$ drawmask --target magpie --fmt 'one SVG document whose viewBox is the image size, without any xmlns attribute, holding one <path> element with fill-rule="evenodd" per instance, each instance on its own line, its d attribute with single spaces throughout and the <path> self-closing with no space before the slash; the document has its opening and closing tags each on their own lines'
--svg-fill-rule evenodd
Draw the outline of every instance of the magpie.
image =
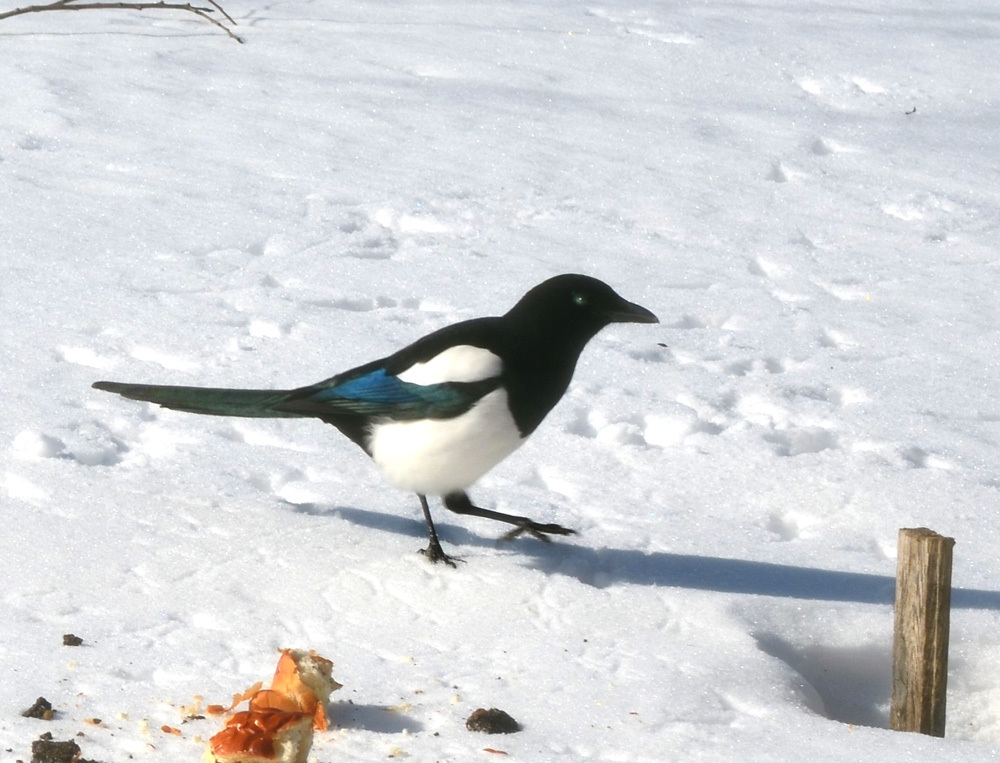
<svg viewBox="0 0 1000 763">
<path fill-rule="evenodd" d="M 463 321 L 435 331 L 392 354 L 311 385 L 289 390 L 235 389 L 97 382 L 92 387 L 176 410 L 200 414 L 245 417 L 314 417 L 334 426 L 369 455 L 392 486 L 417 494 L 429 534 L 429 546 L 421 552 L 430 560 L 456 566 L 440 545 L 426 495 L 441 495 L 445 507 L 455 513 L 501 521 L 515 526 L 505 537 L 509 539 L 525 533 L 547 542 L 549 535 L 573 535 L 573 530 L 475 506 L 465 490 L 522 444 L 566 392 L 584 346 L 604 327 L 615 322 L 658 323 L 657 317 L 646 308 L 625 300 L 604 282 L 584 275 L 564 274 L 549 279 L 529 290 L 505 315 Z"/>
</svg>

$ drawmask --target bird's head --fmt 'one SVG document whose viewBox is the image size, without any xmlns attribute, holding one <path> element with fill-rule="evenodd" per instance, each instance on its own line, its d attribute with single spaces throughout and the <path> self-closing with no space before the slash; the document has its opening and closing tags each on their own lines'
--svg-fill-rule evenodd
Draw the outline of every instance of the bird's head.
<svg viewBox="0 0 1000 763">
<path fill-rule="evenodd" d="M 564 274 L 549 279 L 529 290 L 507 314 L 506 318 L 520 327 L 522 331 L 550 336 L 581 348 L 606 325 L 619 322 L 658 323 L 658 318 L 648 309 L 624 299 L 605 283 L 592 277 L 575 274 Z"/>
</svg>

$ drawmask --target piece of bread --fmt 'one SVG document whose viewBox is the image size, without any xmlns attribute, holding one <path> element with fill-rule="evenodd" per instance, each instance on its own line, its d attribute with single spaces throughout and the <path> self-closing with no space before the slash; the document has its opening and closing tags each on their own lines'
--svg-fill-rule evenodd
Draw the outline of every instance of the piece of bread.
<svg viewBox="0 0 1000 763">
<path fill-rule="evenodd" d="M 299 711 L 314 715 L 314 729 L 324 731 L 328 728 L 326 705 L 332 692 L 342 687 L 332 677 L 333 663 L 315 652 L 296 649 L 284 649 L 281 655 L 269 690 L 260 692 L 250 699 L 250 709 L 269 707 L 292 709 L 285 697 L 292 701 Z"/>
<path fill-rule="evenodd" d="M 238 712 L 230 719 L 225 729 L 212 737 L 206 759 L 212 763 L 305 763 L 312 744 L 312 716 L 299 712 L 291 713 L 279 710 L 259 710 Z"/>
<path fill-rule="evenodd" d="M 333 663 L 312 651 L 286 649 L 282 651 L 270 689 L 248 692 L 233 699 L 249 698 L 249 710 L 232 715 L 223 730 L 211 738 L 205 758 L 210 763 L 304 763 L 312 744 L 313 729 L 327 730 L 326 704 L 332 692 L 342 687 L 332 677 Z"/>
</svg>

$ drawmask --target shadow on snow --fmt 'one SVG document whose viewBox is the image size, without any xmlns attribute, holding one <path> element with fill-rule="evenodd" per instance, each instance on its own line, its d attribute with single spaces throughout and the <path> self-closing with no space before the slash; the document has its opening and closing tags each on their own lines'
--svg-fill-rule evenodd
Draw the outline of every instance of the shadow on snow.
<svg viewBox="0 0 1000 763">
<path fill-rule="evenodd" d="M 686 588 L 686 589 L 803 599 L 893 605 L 895 581 L 893 576 L 831 570 L 747 560 L 662 552 L 647 553 L 631 549 L 610 548 L 596 549 L 558 540 L 549 544 L 529 538 L 520 538 L 511 543 L 483 537 L 456 525 L 438 522 L 438 530 L 443 542 L 452 546 L 449 550 L 461 555 L 459 546 L 504 547 L 530 557 L 529 566 L 547 573 L 571 576 L 588 585 L 600 588 L 619 583 Z M 346 507 L 324 508 L 309 504 L 295 507 L 295 511 L 338 516 L 354 524 L 422 539 L 426 537 L 426 528 L 422 521 L 390 514 Z M 951 605 L 956 608 L 1000 610 L 1000 591 L 953 588 Z"/>
</svg>

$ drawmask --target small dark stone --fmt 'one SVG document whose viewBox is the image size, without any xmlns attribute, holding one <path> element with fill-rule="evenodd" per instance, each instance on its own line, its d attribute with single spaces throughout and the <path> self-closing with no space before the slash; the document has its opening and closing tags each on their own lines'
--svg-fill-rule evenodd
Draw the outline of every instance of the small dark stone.
<svg viewBox="0 0 1000 763">
<path fill-rule="evenodd" d="M 73 741 L 58 742 L 43 738 L 33 742 L 31 763 L 73 763 L 79 759 L 80 747 Z"/>
<path fill-rule="evenodd" d="M 495 708 L 488 709 L 479 708 L 470 715 L 466 722 L 467 730 L 491 734 L 507 734 L 521 731 L 521 725 L 505 711 Z"/>
<path fill-rule="evenodd" d="M 64 646 L 70 646 L 74 647 L 79 646 L 83 644 L 83 639 L 73 634 L 64 634 L 62 638 Z"/>
<path fill-rule="evenodd" d="M 43 697 L 38 697 L 32 706 L 22 711 L 21 714 L 23 717 L 47 720 L 51 719 L 53 715 L 52 704 Z"/>
</svg>

